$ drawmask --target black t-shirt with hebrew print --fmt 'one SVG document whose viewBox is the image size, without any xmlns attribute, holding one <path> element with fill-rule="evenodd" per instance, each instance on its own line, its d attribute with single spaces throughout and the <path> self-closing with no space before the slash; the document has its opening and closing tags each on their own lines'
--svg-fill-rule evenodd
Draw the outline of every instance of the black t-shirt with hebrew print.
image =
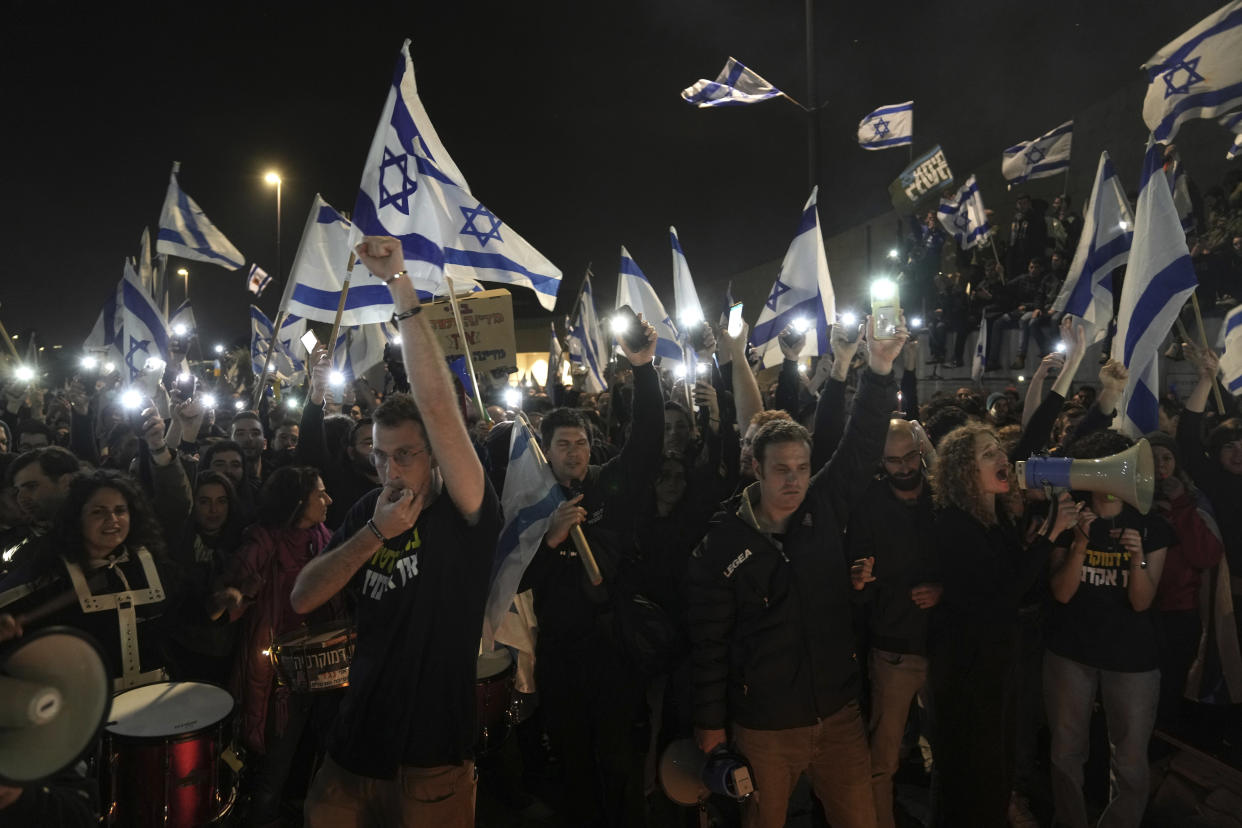
<svg viewBox="0 0 1242 828">
<path fill-rule="evenodd" d="M 1160 516 L 1153 514 L 1144 515 L 1125 504 L 1121 513 L 1114 518 L 1097 518 L 1089 527 L 1087 548 L 1078 589 L 1068 603 L 1053 602 L 1046 645 L 1054 653 L 1092 667 L 1119 672 L 1139 672 L 1158 669 L 1159 662 L 1154 616 L 1151 610 L 1138 612 L 1133 609 L 1128 596 L 1131 555 L 1112 534 L 1113 530 L 1132 528 L 1141 532 L 1145 552 L 1168 547 L 1176 542 L 1172 527 Z M 1057 546 L 1069 548 L 1075 529 L 1058 538 Z"/>
<path fill-rule="evenodd" d="M 356 574 L 349 588 L 355 599 L 356 645 L 350 669 L 350 681 L 328 742 L 329 753 L 340 766 L 355 774 L 380 779 L 394 779 L 399 765 L 427 767 L 459 763 L 471 757 L 475 736 L 474 688 L 477 656 L 493 558 L 502 520 L 496 491 L 487 483 L 479 521 L 470 527 L 445 491 L 423 510 L 414 528 L 384 544 Z M 352 508 L 328 548 L 336 547 L 365 527 L 382 489 L 377 489 L 362 497 Z"/>
</svg>

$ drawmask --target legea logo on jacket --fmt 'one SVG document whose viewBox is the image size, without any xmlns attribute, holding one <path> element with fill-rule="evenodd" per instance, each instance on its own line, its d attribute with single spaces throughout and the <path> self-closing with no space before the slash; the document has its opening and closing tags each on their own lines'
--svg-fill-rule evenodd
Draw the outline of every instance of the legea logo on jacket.
<svg viewBox="0 0 1242 828">
<path fill-rule="evenodd" d="M 732 561 L 730 563 L 723 572 L 725 578 L 730 578 L 734 571 L 752 555 L 751 551 L 748 547 Z"/>
</svg>

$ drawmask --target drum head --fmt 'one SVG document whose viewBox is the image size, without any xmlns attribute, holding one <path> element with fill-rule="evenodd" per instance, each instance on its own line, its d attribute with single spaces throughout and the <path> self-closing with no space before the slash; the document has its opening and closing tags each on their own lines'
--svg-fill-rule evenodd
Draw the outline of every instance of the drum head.
<svg viewBox="0 0 1242 828">
<path fill-rule="evenodd" d="M 512 655 L 508 649 L 500 649 L 480 654 L 477 660 L 476 679 L 486 679 L 500 674 L 507 670 L 513 662 Z"/>
<path fill-rule="evenodd" d="M 113 699 L 106 730 L 117 736 L 133 738 L 165 738 L 194 733 L 218 723 L 227 717 L 233 710 L 234 700 L 228 692 L 214 685 L 200 682 L 166 682 L 135 688 L 116 695 Z"/>
</svg>

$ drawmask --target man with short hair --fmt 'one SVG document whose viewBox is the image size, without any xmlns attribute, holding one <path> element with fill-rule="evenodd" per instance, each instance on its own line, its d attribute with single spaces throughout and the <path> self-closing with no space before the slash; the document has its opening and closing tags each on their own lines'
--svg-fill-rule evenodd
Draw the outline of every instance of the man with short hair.
<svg viewBox="0 0 1242 828">
<path fill-rule="evenodd" d="M 731 726 L 735 745 L 753 767 L 756 795 L 742 806 L 745 828 L 777 828 L 784 826 L 789 796 L 800 773 L 806 772 L 831 824 L 840 828 L 876 824 L 866 734 L 857 700 L 859 689 L 849 569 L 842 545 L 842 516 L 855 506 L 882 455 L 890 413 L 898 406 L 892 364 L 908 337 L 903 323 L 894 339 L 875 339 L 873 322 L 868 320 L 868 369 L 861 374 L 851 416 L 835 453 L 822 469 L 812 475 L 810 434 L 799 425 L 786 421 L 770 422 L 758 431 L 753 446 L 756 482 L 727 504 L 689 563 L 687 618 L 691 635 L 695 726 L 698 745 L 707 754 L 726 742 L 726 726 Z"/>
<path fill-rule="evenodd" d="M 238 444 L 241 448 L 246 468 L 246 476 L 259 480 L 263 480 L 263 454 L 268 445 L 263 429 L 262 421 L 258 413 L 253 411 L 241 411 L 233 418 L 230 429 L 230 439 Z"/>
<path fill-rule="evenodd" d="M 22 453 L 10 465 L 8 475 L 11 485 L 17 490 L 17 501 L 22 510 L 30 519 L 37 533 L 41 534 L 48 529 L 67 493 L 70 478 L 80 470 L 81 464 L 77 457 L 67 450 L 56 446 L 45 446 Z"/>
<path fill-rule="evenodd" d="M 327 741 L 327 754 L 308 791 L 304 809 L 306 826 L 436 826 L 440 828 L 474 828 L 475 775 L 473 758 L 476 662 L 494 552 L 501 525 L 499 500 L 486 478 L 461 417 L 444 357 L 404 266 L 401 241 L 390 237 L 366 237 L 356 249 L 363 265 L 389 286 L 412 395 L 392 394 L 374 412 L 372 456 L 383 485 L 357 501 L 326 550 L 304 566 L 295 583 L 289 601 L 294 612 L 309 613 L 346 588 L 356 596 L 356 640 L 347 689 Z"/>
<path fill-rule="evenodd" d="M 33 420 L 24 420 L 16 427 L 16 449 L 18 453 L 22 453 L 49 446 L 54 443 L 52 430 L 44 423 Z"/>
</svg>

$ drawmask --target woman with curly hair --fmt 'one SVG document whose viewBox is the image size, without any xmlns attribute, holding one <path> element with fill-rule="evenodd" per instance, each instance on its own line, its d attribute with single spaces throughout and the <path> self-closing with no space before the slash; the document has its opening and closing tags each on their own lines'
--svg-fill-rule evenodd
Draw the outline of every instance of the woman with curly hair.
<svg viewBox="0 0 1242 828">
<path fill-rule="evenodd" d="M 164 544 L 151 507 L 130 477 L 114 471 L 100 470 L 74 476 L 45 546 L 45 565 L 33 576 L 26 594 L 5 608 L 7 615 L 0 615 L 0 642 L 24 632 L 16 619 L 24 612 L 47 606 L 55 598 L 62 608 L 37 620 L 39 626 L 62 624 L 83 630 L 98 640 L 118 691 L 164 679 L 162 651 L 166 610 L 175 603 L 168 597 L 177 590 L 164 559 Z"/>
<path fill-rule="evenodd" d="M 939 442 L 932 487 L 936 505 L 935 546 L 944 594 L 933 615 L 929 641 L 929 676 L 937 725 L 933 748 L 941 782 L 940 810 L 946 825 L 1006 826 L 1014 767 L 1015 691 L 1013 673 L 1019 604 L 1023 595 L 1046 569 L 1054 537 L 1075 523 L 1078 511 L 1067 495 L 1061 499 L 1054 525 L 1042 527 L 1028 543 L 1020 533 L 1014 516 L 1003 505 L 1014 479 L 1010 463 L 992 427 L 976 423 L 955 428 Z"/>
</svg>

